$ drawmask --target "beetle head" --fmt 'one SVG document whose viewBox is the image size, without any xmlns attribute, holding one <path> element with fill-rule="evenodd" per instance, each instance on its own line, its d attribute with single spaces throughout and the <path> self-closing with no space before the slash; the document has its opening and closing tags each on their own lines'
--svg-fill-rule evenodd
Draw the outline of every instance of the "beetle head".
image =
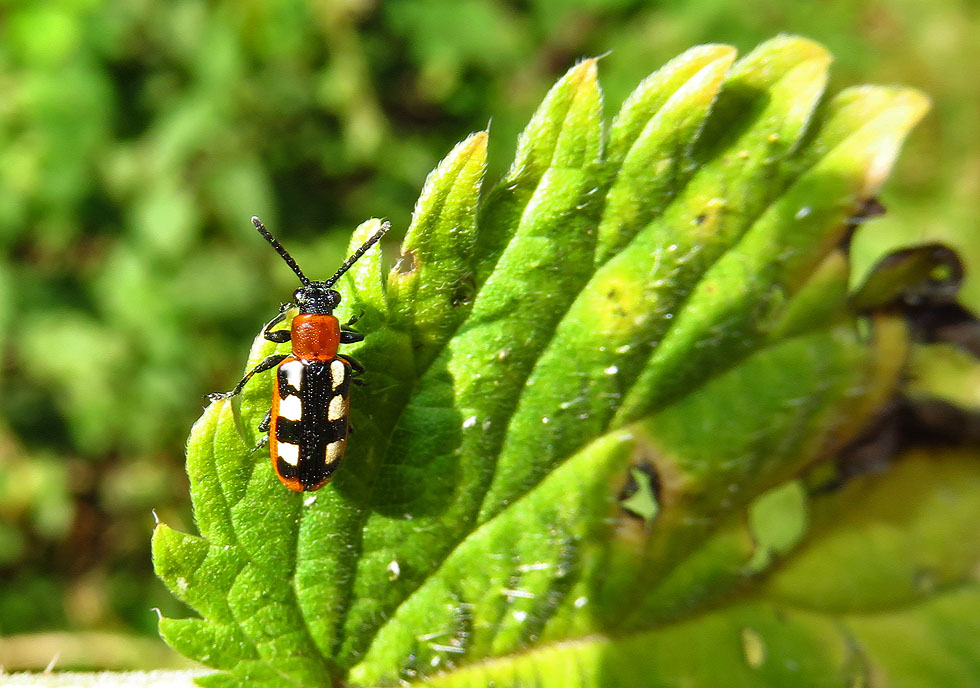
<svg viewBox="0 0 980 688">
<path fill-rule="evenodd" d="M 311 281 L 295 291 L 293 297 L 301 313 L 331 314 L 341 301 L 341 296 L 339 292 L 331 287 L 325 282 Z"/>
</svg>

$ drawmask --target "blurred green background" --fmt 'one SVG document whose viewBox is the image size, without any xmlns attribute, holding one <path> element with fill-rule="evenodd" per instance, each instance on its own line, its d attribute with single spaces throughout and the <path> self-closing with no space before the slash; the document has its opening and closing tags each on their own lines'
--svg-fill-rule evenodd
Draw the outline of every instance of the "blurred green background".
<svg viewBox="0 0 980 688">
<path fill-rule="evenodd" d="M 837 57 L 831 89 L 867 82 L 912 84 L 933 96 L 935 110 L 914 133 L 883 198 L 890 212 L 857 237 L 858 266 L 897 245 L 933 238 L 964 250 L 969 264 L 980 265 L 977 219 L 980 206 L 980 85 L 980 6 L 973 0 L 910 0 L 786 2 L 775 0 L 541 0 L 498 2 L 487 0 L 261 0 L 49 0 L 45 2 L 6 0 L 0 9 L 0 323 L 3 352 L 0 376 L 0 637 L 41 631 L 155 637 L 156 606 L 172 617 L 185 615 L 151 572 L 148 548 L 153 509 L 172 526 L 192 530 L 182 458 L 182 442 L 210 391 L 228 389 L 239 377 L 252 335 L 294 289 L 294 277 L 253 230 L 248 217 L 258 213 L 313 276 L 328 274 L 341 261 L 350 230 L 368 216 L 387 217 L 403 233 L 425 175 L 458 140 L 492 120 L 491 180 L 507 167 L 517 134 L 552 82 L 580 57 L 607 53 L 600 66 L 609 117 L 640 79 L 686 48 L 704 42 L 729 42 L 744 52 L 779 32 L 799 33 L 824 43 Z M 118 648 L 101 657 L 92 634 L 86 660 L 94 664 L 128 663 Z M 10 643 L 2 659 L 8 669 L 46 659 L 11 658 Z M 968 281 L 965 301 L 980 307 L 980 283 Z M 138 652 L 135 665 L 167 661 Z M 69 656 L 60 665 L 87 661 Z"/>
</svg>

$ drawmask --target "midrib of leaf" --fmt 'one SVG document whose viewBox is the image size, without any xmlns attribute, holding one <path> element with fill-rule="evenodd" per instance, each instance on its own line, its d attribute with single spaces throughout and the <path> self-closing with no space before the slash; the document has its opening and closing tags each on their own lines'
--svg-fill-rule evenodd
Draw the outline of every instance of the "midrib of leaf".
<svg viewBox="0 0 980 688">
<path fill-rule="evenodd" d="M 728 500 L 729 492 L 721 487 L 730 483 L 740 484 L 742 488 L 738 494 L 746 497 L 761 489 L 765 489 L 768 482 L 786 476 L 787 471 L 791 471 L 830 448 L 822 445 L 814 445 L 810 439 L 806 445 L 797 445 L 784 442 L 764 451 L 754 451 L 758 459 L 764 459 L 772 454 L 778 454 L 777 447 L 782 447 L 788 454 L 780 465 L 773 465 L 772 461 L 747 464 L 741 460 L 733 464 L 726 464 L 724 470 L 704 454 L 711 445 L 711 441 L 700 441 L 697 452 L 687 458 L 681 473 L 696 469 L 695 484 L 701 485 L 700 490 Z M 764 356 L 764 349 L 757 352 L 767 362 L 754 364 L 757 370 L 761 364 L 764 369 L 785 369 L 788 361 L 800 360 L 815 382 L 814 397 L 824 397 L 823 408 L 829 408 L 828 404 L 842 393 L 848 397 L 847 390 L 879 386 L 888 380 L 875 382 L 875 377 L 878 373 L 862 374 L 860 380 L 843 379 L 839 373 L 829 374 L 832 369 L 825 366 L 838 358 L 834 347 L 828 347 L 829 343 L 838 339 L 838 335 L 828 338 L 822 335 L 816 339 L 812 337 L 799 337 L 785 340 L 778 345 L 785 350 L 777 361 Z M 670 538 L 676 543 L 665 550 L 656 550 L 652 548 L 637 562 L 635 555 L 628 556 L 628 561 L 623 559 L 607 562 L 601 561 L 595 565 L 601 576 L 607 576 L 613 571 L 630 579 L 624 584 L 627 590 L 645 590 L 645 585 L 641 579 L 650 577 L 646 570 L 653 571 L 650 562 L 657 563 L 660 570 L 658 574 L 664 574 L 663 563 L 672 563 L 685 551 L 689 551 L 696 543 L 692 537 L 692 530 L 681 534 L 680 543 L 684 549 L 677 549 L 678 537 Z M 422 628 L 438 627 L 439 614 L 434 610 L 442 608 L 438 593 L 439 587 L 449 581 L 459 579 L 462 559 L 455 557 L 456 561 L 451 570 L 440 572 L 418 599 L 418 593 L 410 609 L 404 615 L 400 611 L 387 626 L 396 628 L 407 623 L 427 623 Z M 849 403 L 845 403 L 843 408 L 823 420 L 824 413 L 815 414 L 814 409 L 819 405 L 816 399 L 810 399 L 808 394 L 800 390 L 799 394 L 808 402 L 802 406 L 796 403 L 788 405 L 792 410 L 790 417 L 797 419 L 797 425 L 804 418 L 808 425 L 812 422 L 817 424 L 801 440 L 807 438 L 815 439 L 825 436 L 828 427 L 839 427 L 841 419 L 854 415 L 855 403 L 861 408 L 860 397 Z M 672 429 L 666 446 L 676 448 L 685 446 L 684 440 L 678 441 L 692 430 L 690 423 L 676 423 L 691 414 L 692 408 L 677 408 L 681 404 L 672 406 L 673 411 L 657 422 L 655 433 L 665 429 Z M 846 349 L 852 352 L 834 367 L 843 366 L 842 370 L 860 371 L 865 369 L 867 356 L 876 357 L 876 353 L 869 353 L 855 341 L 849 327 L 842 327 L 840 334 L 845 336 L 841 344 L 849 342 Z M 588 607 L 595 613 L 609 611 L 604 617 L 617 618 L 616 606 L 625 600 L 636 599 L 627 595 L 619 594 L 616 600 L 603 601 L 609 595 L 598 595 L 596 586 L 584 585 L 578 594 L 585 594 L 595 602 Z M 568 472 L 569 467 L 563 465 L 555 470 L 565 470 L 565 476 L 589 475 L 592 483 L 605 483 L 606 479 L 593 474 L 593 470 L 580 462 Z M 537 491 L 531 492 L 521 498 L 521 502 L 510 505 L 507 512 L 520 507 L 523 502 L 532 498 L 538 502 L 547 501 L 555 491 L 552 477 L 558 478 L 549 473 L 548 479 L 552 483 L 543 497 Z M 741 389 L 754 378 L 743 374 L 733 378 L 714 391 L 715 396 L 720 391 L 728 390 L 729 398 L 735 389 Z M 813 343 L 806 345 L 807 355 L 801 359 L 798 347 L 788 346 L 796 339 Z M 386 637 L 381 647 L 387 647 L 396 653 L 392 656 L 388 656 L 386 660 L 394 660 L 399 654 L 391 644 L 392 635 L 386 632 Z M 481 528 L 466 545 L 478 543 L 480 535 L 488 531 L 500 519 L 495 519 L 495 523 Z M 695 524 L 705 518 L 713 518 L 713 511 L 698 511 L 699 518 L 690 519 Z M 842 381 L 830 389 L 822 385 L 823 380 L 838 379 Z M 379 658 L 373 658 L 374 666 L 391 666 L 389 661 L 378 662 Z M 781 432 L 790 426 L 780 425 L 780 431 L 775 434 L 774 441 L 780 442 Z M 470 552 L 475 554 L 469 561 L 479 560 L 482 555 L 470 547 Z M 695 418 L 704 404 L 700 403 L 693 408 Z M 740 457 L 745 447 L 733 448 Z M 694 394 L 687 399 L 706 398 Z M 463 595 L 462 601 L 473 601 Z M 497 561 L 492 555 L 487 562 Z M 536 591 L 539 596 L 543 594 L 540 588 Z M 806 450 L 802 452 L 797 448 L 804 446 Z M 628 564 L 626 572 L 621 564 Z M 600 536 L 599 541 L 605 542 L 604 536 Z M 775 402 L 783 396 L 777 395 Z M 531 513 L 526 509 L 520 513 Z M 512 525 L 516 517 L 511 516 Z M 755 399 L 759 403 L 765 399 Z M 426 613 L 423 609 L 433 610 Z M 839 442 L 846 438 L 840 437 Z M 623 618 L 620 612 L 618 618 Z M 636 577 L 638 571 L 641 575 Z"/>
<path fill-rule="evenodd" d="M 505 187 L 512 183 L 513 179 L 522 174 L 523 168 L 523 164 L 516 163 L 511 173 L 498 185 L 498 188 Z M 817 49 L 816 55 L 821 62 L 826 61 L 826 57 L 824 53 L 821 53 L 822 49 Z M 457 329 L 457 331 L 465 329 L 468 321 L 463 321 Z M 740 140 L 730 144 L 730 148 L 735 148 L 740 144 Z M 419 380 L 424 380 L 424 369 L 419 378 Z M 549 152 L 553 155 L 554 151 L 559 147 L 555 147 Z M 708 174 L 702 170 L 698 170 L 703 174 Z M 762 114 L 757 117 L 762 120 Z M 579 293 L 587 288 L 585 286 Z M 563 136 L 565 128 L 563 128 Z M 812 46 L 814 44 L 808 44 Z M 748 61 L 750 58 L 746 58 Z M 418 387 L 417 383 L 416 387 Z"/>
</svg>

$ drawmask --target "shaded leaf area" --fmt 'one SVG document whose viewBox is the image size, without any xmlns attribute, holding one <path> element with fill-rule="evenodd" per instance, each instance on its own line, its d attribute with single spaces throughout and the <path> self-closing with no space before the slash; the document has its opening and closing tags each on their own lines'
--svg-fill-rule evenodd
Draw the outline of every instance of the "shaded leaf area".
<svg viewBox="0 0 980 688">
<path fill-rule="evenodd" d="M 973 533 L 980 502 L 980 474 L 975 453 L 912 453 L 902 458 L 889 473 L 858 478 L 833 495 L 809 496 L 794 482 L 762 495 L 757 502 L 766 519 L 733 518 L 678 567 L 674 580 L 685 578 L 688 590 L 712 582 L 703 575 L 711 568 L 727 589 L 741 584 L 739 601 L 725 601 L 687 617 L 628 634 L 596 634 L 434 676 L 431 686 L 523 685 L 668 686 L 684 685 L 917 686 L 973 686 L 980 671 L 975 649 L 980 639 L 980 591 L 975 572 L 980 546 Z M 806 542 L 782 557 L 765 572 L 752 572 L 754 553 L 767 543 L 763 532 L 779 528 L 781 519 L 807 523 Z M 803 495 L 803 499 L 786 499 L 787 494 Z"/>
<path fill-rule="evenodd" d="M 651 685 L 654 668 L 666 684 L 690 671 L 720 671 L 702 656 L 735 629 L 734 644 L 720 649 L 775 681 L 857 662 L 852 643 L 825 611 L 777 609 L 771 600 L 747 598 L 723 611 L 710 611 L 779 562 L 806 534 L 811 498 L 799 480 L 762 507 L 753 501 L 840 449 L 859 432 L 895 392 L 910 345 L 904 320 L 886 307 L 861 316 L 847 293 L 849 220 L 881 186 L 909 129 L 928 108 L 924 96 L 901 88 L 861 87 L 824 98 L 829 55 L 810 40 L 781 36 L 737 61 L 730 46 L 694 47 L 640 84 L 603 134 L 596 61 L 580 62 L 554 86 L 520 138 L 513 166 L 489 192 L 481 192 L 488 136 L 478 132 L 455 148 L 428 178 L 396 265 L 384 275 L 379 251 L 371 251 L 343 278 L 344 313 L 366 312 L 358 326 L 368 337 L 348 350 L 367 366 L 366 387 L 353 390 L 351 449 L 333 484 L 314 494 L 290 494 L 275 480 L 254 428 L 268 408 L 269 382 L 252 384 L 239 401 L 212 403 L 191 433 L 187 459 L 200 538 L 159 526 L 153 541 L 157 572 L 203 619 L 161 620 L 162 634 L 175 648 L 225 672 L 202 680 L 217 685 L 249 680 L 272 685 L 387 684 L 425 679 L 485 685 L 486 679 L 580 685 Z M 766 527 L 785 508 L 796 509 L 788 527 Z M 249 366 L 276 348 L 259 337 Z M 354 232 L 355 247 L 378 226 L 371 220 Z M 796 664 L 766 658 L 799 655 Z"/>
</svg>

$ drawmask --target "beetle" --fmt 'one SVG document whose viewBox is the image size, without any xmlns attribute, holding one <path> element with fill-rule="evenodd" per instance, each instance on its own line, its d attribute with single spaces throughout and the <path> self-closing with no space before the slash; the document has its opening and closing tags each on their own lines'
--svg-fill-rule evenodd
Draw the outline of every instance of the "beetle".
<svg viewBox="0 0 980 688">
<path fill-rule="evenodd" d="M 363 341 L 364 335 L 351 328 L 363 314 L 355 315 L 342 325 L 333 313 L 341 301 L 341 294 L 332 288 L 339 278 L 391 228 L 387 221 L 345 261 L 333 276 L 324 281 L 309 280 L 292 257 L 257 217 L 252 217 L 253 225 L 298 276 L 302 286 L 294 292 L 292 302 L 282 304 L 279 314 L 263 326 L 263 337 L 275 343 L 291 342 L 291 353 L 271 355 L 260 362 L 229 392 L 210 394 L 209 399 L 213 401 L 237 396 L 255 374 L 276 368 L 271 408 L 258 427 L 267 436 L 260 444 L 268 442 L 273 468 L 280 481 L 289 489 L 297 492 L 317 490 L 331 480 L 344 455 L 349 429 L 349 396 L 351 382 L 365 370 L 354 358 L 337 352 L 339 345 Z M 293 307 L 299 309 L 289 329 L 274 329 Z"/>
</svg>

